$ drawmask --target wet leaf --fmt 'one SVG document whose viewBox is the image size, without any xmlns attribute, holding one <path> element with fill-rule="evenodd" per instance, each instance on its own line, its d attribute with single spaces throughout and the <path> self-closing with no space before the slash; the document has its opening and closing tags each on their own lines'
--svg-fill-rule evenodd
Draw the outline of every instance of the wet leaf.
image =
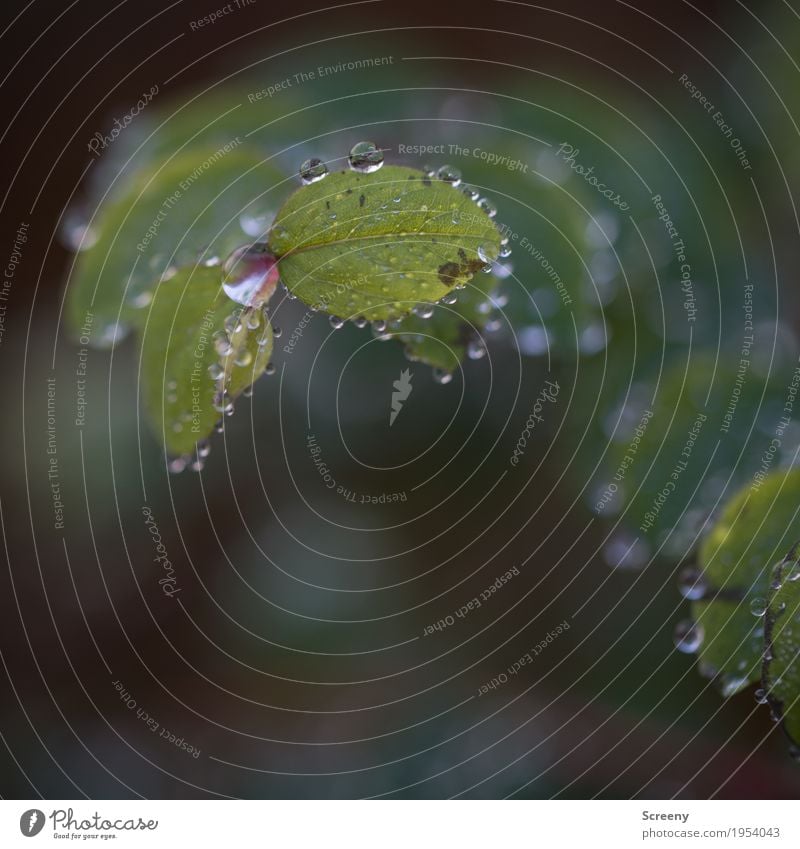
<svg viewBox="0 0 800 849">
<path fill-rule="evenodd" d="M 793 744 L 795 753 L 800 755 L 800 577 L 799 546 L 795 545 L 783 561 L 776 565 L 772 577 L 765 621 L 765 643 L 761 684 L 776 719 L 782 722 L 783 727 Z"/>
<path fill-rule="evenodd" d="M 159 284 L 142 329 L 141 367 L 142 395 L 147 413 L 155 432 L 171 455 L 189 455 L 197 443 L 207 438 L 232 402 L 264 372 L 272 354 L 273 338 L 271 326 L 260 309 L 242 309 L 225 295 L 220 284 L 220 269 L 201 266 L 184 266 L 170 280 Z"/>
<path fill-rule="evenodd" d="M 309 304 L 346 319 L 362 316 L 373 321 L 406 316 L 415 304 L 435 302 L 466 282 L 489 262 L 497 258 L 500 248 L 500 234 L 492 219 L 469 198 L 445 181 L 429 178 L 420 170 L 388 165 L 376 173 L 366 174 L 350 171 L 335 173 L 296 191 L 279 212 L 269 238 L 270 250 L 279 257 L 281 278 L 289 290 Z"/>
<path fill-rule="evenodd" d="M 787 472 L 777 472 L 765 478 L 757 488 L 749 484 L 729 502 L 701 547 L 699 561 L 703 581 L 707 586 L 704 598 L 693 602 L 694 617 L 706 634 L 698 658 L 709 672 L 716 675 L 725 695 L 730 695 L 761 679 L 764 642 L 765 611 L 767 607 L 774 567 L 800 536 L 800 470 Z"/>
<path fill-rule="evenodd" d="M 94 315 L 94 326 L 101 330 L 92 337 L 93 344 L 107 347 L 137 323 L 157 281 L 178 266 L 224 256 L 247 239 L 240 222 L 240 215 L 262 215 L 273 203 L 269 190 L 282 181 L 282 175 L 256 150 L 232 140 L 225 145 L 178 154 L 158 167 L 136 174 L 114 189 L 98 210 L 91 227 L 97 239 L 91 248 L 79 253 L 69 279 L 67 315 L 73 330 L 81 326 L 88 311 Z"/>
</svg>

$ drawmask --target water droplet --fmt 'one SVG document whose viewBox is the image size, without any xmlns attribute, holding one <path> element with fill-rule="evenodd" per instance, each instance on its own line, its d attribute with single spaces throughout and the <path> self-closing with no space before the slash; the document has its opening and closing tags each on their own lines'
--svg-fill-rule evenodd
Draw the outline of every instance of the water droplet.
<svg viewBox="0 0 800 849">
<path fill-rule="evenodd" d="M 491 262 L 487 255 L 484 247 L 481 244 L 477 249 L 477 255 L 479 260 L 485 265 Z"/>
<path fill-rule="evenodd" d="M 500 330 L 502 326 L 502 321 L 498 318 L 494 318 L 487 321 L 484 327 L 484 331 L 488 333 L 494 333 Z"/>
<path fill-rule="evenodd" d="M 179 474 L 183 472 L 187 465 L 189 458 L 185 456 L 180 456 L 169 461 L 168 466 L 168 471 L 172 474 Z"/>
<path fill-rule="evenodd" d="M 276 288 L 279 280 L 277 260 L 267 249 L 264 243 L 242 246 L 233 251 L 222 266 L 222 284 L 225 292 L 233 301 L 248 307 L 260 305 L 270 299 Z"/>
<path fill-rule="evenodd" d="M 261 324 L 261 313 L 257 310 L 248 310 L 246 316 L 246 325 L 249 330 L 257 330 Z"/>
<path fill-rule="evenodd" d="M 721 694 L 724 698 L 728 698 L 735 694 L 745 687 L 749 682 L 748 676 L 725 675 L 720 682 L 720 688 Z"/>
<path fill-rule="evenodd" d="M 269 362 L 265 368 L 265 372 L 268 376 L 273 375 L 275 374 L 276 370 L 274 363 L 270 362 Z"/>
<path fill-rule="evenodd" d="M 212 380 L 216 381 L 223 377 L 224 373 L 223 367 L 218 363 L 213 363 L 207 368 L 208 373 Z"/>
<path fill-rule="evenodd" d="M 679 574 L 678 579 L 678 587 L 680 592 L 683 597 L 689 600 L 698 600 L 704 597 L 708 588 L 701 570 L 693 566 L 685 567 Z"/>
<path fill-rule="evenodd" d="M 467 346 L 467 355 L 469 359 L 476 360 L 481 359 L 486 356 L 487 351 L 484 343 L 482 339 L 478 338 L 470 341 Z"/>
<path fill-rule="evenodd" d="M 235 312 L 224 319 L 224 328 L 230 338 L 241 332 L 242 326 L 239 312 Z"/>
<path fill-rule="evenodd" d="M 191 470 L 198 473 L 202 471 L 205 465 L 203 459 L 197 456 L 191 463 Z"/>
<path fill-rule="evenodd" d="M 176 276 L 178 270 L 176 266 L 170 264 L 163 272 L 160 277 L 160 282 L 166 282 L 170 280 Z"/>
<path fill-rule="evenodd" d="M 216 255 L 210 255 L 203 260 L 202 263 L 203 266 L 209 268 L 218 266 L 221 262 L 220 258 Z"/>
<path fill-rule="evenodd" d="M 754 693 L 755 699 L 758 704 L 766 704 L 768 701 L 767 692 L 762 688 L 757 688 Z"/>
<path fill-rule="evenodd" d="M 334 315 L 330 315 L 329 320 L 330 326 L 335 330 L 341 329 L 344 325 L 345 321 L 339 317 Z"/>
<path fill-rule="evenodd" d="M 131 295 L 127 300 L 128 305 L 136 309 L 143 309 L 150 305 L 153 299 L 153 291 L 145 290 Z"/>
<path fill-rule="evenodd" d="M 272 331 L 274 339 L 275 338 L 280 338 L 282 334 L 282 328 L 276 325 L 273 325 Z"/>
<path fill-rule="evenodd" d="M 360 329 L 364 328 L 368 323 L 367 319 L 362 316 L 358 316 L 354 321 L 355 326 Z"/>
<path fill-rule="evenodd" d="M 437 178 L 443 181 L 450 183 L 453 187 L 457 187 L 461 184 L 462 176 L 460 170 L 450 165 L 442 165 L 436 173 Z"/>
<path fill-rule="evenodd" d="M 501 249 L 499 253 L 499 258 L 505 259 L 511 256 L 512 252 L 511 248 L 505 244 Z"/>
<path fill-rule="evenodd" d="M 761 617 L 765 615 L 767 608 L 767 603 L 765 599 L 759 597 L 754 599 L 750 603 L 750 610 L 753 615 L 757 617 Z"/>
<path fill-rule="evenodd" d="M 385 332 L 387 326 L 386 321 L 382 320 L 376 320 L 373 324 L 373 328 L 376 332 L 381 333 Z"/>
<path fill-rule="evenodd" d="M 232 349 L 228 335 L 224 330 L 218 330 L 213 335 L 213 339 L 215 350 L 219 356 L 226 356 L 230 354 Z"/>
<path fill-rule="evenodd" d="M 521 329 L 517 335 L 517 340 L 520 351 L 527 356 L 538 356 L 547 352 L 549 345 L 548 331 L 542 325 L 532 325 Z"/>
<path fill-rule="evenodd" d="M 687 654 L 693 654 L 697 652 L 701 646 L 704 638 L 704 629 L 701 625 L 691 620 L 683 620 L 677 624 L 674 631 L 673 640 L 676 648 L 680 651 Z"/>
<path fill-rule="evenodd" d="M 477 201 L 480 196 L 478 191 L 469 186 L 464 186 L 462 189 L 463 194 L 468 198 L 473 201 Z"/>
<path fill-rule="evenodd" d="M 434 368 L 432 371 L 433 380 L 440 385 L 445 385 L 451 382 L 453 378 L 452 372 L 439 368 Z"/>
<path fill-rule="evenodd" d="M 231 414 L 233 410 L 233 402 L 227 391 L 223 391 L 214 395 L 213 406 L 216 411 L 227 415 Z"/>
<path fill-rule="evenodd" d="M 235 365 L 241 367 L 245 367 L 251 364 L 253 360 L 252 354 L 248 349 L 244 349 L 240 351 L 235 360 Z"/>
<path fill-rule="evenodd" d="M 451 305 L 457 303 L 457 294 L 455 291 L 451 291 L 441 298 L 441 302 L 447 305 Z"/>
<path fill-rule="evenodd" d="M 252 384 L 246 388 L 241 392 L 242 396 L 248 398 L 252 397 L 254 390 L 254 384 Z"/>
<path fill-rule="evenodd" d="M 486 198 L 482 198 L 477 202 L 478 208 L 487 214 L 489 218 L 493 218 L 497 215 L 497 210 L 493 203 Z"/>
<path fill-rule="evenodd" d="M 355 144 L 351 149 L 348 159 L 350 168 L 354 171 L 367 174 L 372 173 L 380 169 L 384 162 L 384 156 L 383 151 L 376 147 L 374 143 L 367 141 L 363 141 Z"/>
<path fill-rule="evenodd" d="M 59 239 L 64 247 L 71 251 L 77 252 L 87 250 L 96 244 L 98 237 L 97 231 L 90 227 L 84 216 L 78 210 L 70 210 L 65 214 L 59 234 Z"/>
<path fill-rule="evenodd" d="M 413 307 L 412 311 L 420 318 L 426 320 L 431 318 L 434 313 L 434 306 L 431 304 L 418 304 Z"/>
<path fill-rule="evenodd" d="M 327 165 L 317 158 L 312 158 L 303 162 L 299 172 L 301 180 L 306 185 L 314 183 L 324 178 L 328 173 L 328 169 Z"/>
<path fill-rule="evenodd" d="M 196 443 L 196 448 L 197 456 L 201 458 L 206 458 L 210 455 L 211 449 L 211 444 L 209 440 L 203 440 Z"/>
<path fill-rule="evenodd" d="M 267 213 L 258 215 L 245 212 L 240 215 L 240 225 L 245 234 L 253 238 L 263 238 L 269 230 L 274 217 L 273 213 Z"/>
</svg>

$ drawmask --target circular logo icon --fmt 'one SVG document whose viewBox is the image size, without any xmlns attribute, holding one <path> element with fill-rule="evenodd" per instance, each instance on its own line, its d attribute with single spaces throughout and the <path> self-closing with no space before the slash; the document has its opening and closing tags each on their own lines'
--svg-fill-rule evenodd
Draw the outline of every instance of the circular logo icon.
<svg viewBox="0 0 800 849">
<path fill-rule="evenodd" d="M 45 815 L 40 809 L 31 809 L 24 812 L 20 818 L 20 829 L 22 834 L 29 837 L 37 835 L 43 829 L 45 822 Z"/>
</svg>

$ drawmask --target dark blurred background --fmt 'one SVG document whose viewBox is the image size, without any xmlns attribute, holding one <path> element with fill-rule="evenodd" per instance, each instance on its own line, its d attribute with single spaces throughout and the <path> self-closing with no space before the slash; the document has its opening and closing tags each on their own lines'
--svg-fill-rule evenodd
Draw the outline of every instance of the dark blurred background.
<svg viewBox="0 0 800 849">
<path fill-rule="evenodd" d="M 0 791 L 5 797 L 350 797 L 355 796 L 794 797 L 800 785 L 797 766 L 750 690 L 725 701 L 688 655 L 674 651 L 673 629 L 688 613 L 675 576 L 697 545 L 693 534 L 625 556 L 631 531 L 591 510 L 610 442 L 606 421 L 629 387 L 651 386 L 672 363 L 697 370 L 696 349 L 725 369 L 727 328 L 740 322 L 742 280 L 756 280 L 763 378 L 784 382 L 797 355 L 795 314 L 798 16 L 788 4 L 567 2 L 559 4 L 368 2 L 326 7 L 255 0 L 196 32 L 189 24 L 220 8 L 220 2 L 4 4 L 2 257 L 5 265 L 21 223 L 28 233 L 9 293 L 2 344 L 2 497 Z M 333 334 L 325 316 L 315 316 L 294 353 L 275 352 L 276 375 L 263 378 L 217 438 L 203 473 L 168 474 L 160 449 L 137 414 L 135 340 L 89 356 L 87 426 L 73 427 L 78 346 L 61 324 L 63 290 L 73 259 L 65 232 L 72 209 L 92 209 L 128 153 L 144 162 L 168 152 L 185 104 L 215 118 L 230 104 L 275 159 L 288 179 L 305 156 L 342 157 L 360 137 L 387 147 L 387 160 L 422 166 L 423 159 L 396 154 L 398 144 L 461 144 L 530 163 L 523 175 L 471 158 L 453 162 L 499 206 L 498 219 L 541 246 L 574 294 L 575 310 L 561 314 L 541 265 L 517 248 L 504 286 L 511 324 L 492 334 L 488 355 L 439 387 L 425 366 L 412 363 L 414 391 L 391 431 L 387 422 L 392 383 L 408 365 L 399 347 L 350 326 Z M 700 316 L 690 338 L 680 300 L 669 296 L 676 272 L 649 194 L 661 193 L 691 248 Z M 561 381 L 560 401 L 516 470 L 508 458 L 545 378 Z M 631 203 L 630 218 L 611 208 L 553 154 L 567 140 Z M 246 94 L 310 68 L 390 55 L 391 65 L 330 74 L 250 105 Z M 735 125 L 754 168 L 746 172 L 710 117 L 675 79 L 685 73 Z M 155 83 L 159 96 L 99 161 L 86 152 L 89 138 L 110 128 Z M 405 493 L 403 502 L 357 504 L 324 487 L 305 445 L 313 432 L 337 483 L 358 494 Z M 56 378 L 55 432 L 65 527 L 54 528 L 48 446 L 47 378 Z M 149 505 L 176 572 L 180 595 L 166 597 L 141 511 Z M 566 621 L 570 624 L 519 675 L 480 696 L 480 689 Z M 511 569 L 513 576 L 477 610 L 426 636 L 428 626 L 452 615 Z M 759 408 L 738 420 L 731 455 L 757 450 Z M 297 301 L 282 303 L 275 318 L 287 337 L 306 311 Z M 276 211 L 288 184 L 271 191 L 264 213 Z M 680 507 L 707 517 L 701 495 Z M 598 241 L 593 215 L 614 238 Z"/>
</svg>

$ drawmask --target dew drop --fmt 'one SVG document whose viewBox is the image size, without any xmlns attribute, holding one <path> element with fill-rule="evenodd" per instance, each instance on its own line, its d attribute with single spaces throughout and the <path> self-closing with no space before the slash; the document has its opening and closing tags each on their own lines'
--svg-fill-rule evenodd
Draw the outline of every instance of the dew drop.
<svg viewBox="0 0 800 849">
<path fill-rule="evenodd" d="M 273 325 L 272 331 L 274 339 L 275 338 L 280 338 L 282 334 L 282 328 L 276 325 Z"/>
<path fill-rule="evenodd" d="M 754 693 L 755 699 L 758 704 L 765 704 L 768 702 L 768 698 L 766 692 L 763 688 L 757 688 Z"/>
<path fill-rule="evenodd" d="M 438 384 L 443 385 L 449 384 L 453 378 L 453 373 L 441 368 L 434 368 L 432 371 L 433 380 Z"/>
<path fill-rule="evenodd" d="M 274 363 L 270 362 L 266 365 L 265 371 L 266 375 L 270 376 L 275 374 L 276 370 Z"/>
<path fill-rule="evenodd" d="M 494 218 L 497 213 L 497 209 L 491 201 L 486 198 L 482 198 L 477 202 L 478 208 L 487 214 L 489 218 Z"/>
<path fill-rule="evenodd" d="M 703 598 L 707 591 L 707 586 L 702 571 L 693 566 L 685 567 L 679 574 L 678 579 L 678 587 L 680 592 L 683 597 L 689 600 L 698 600 Z"/>
<path fill-rule="evenodd" d="M 337 316 L 331 315 L 329 319 L 330 326 L 335 330 L 341 329 L 345 324 L 344 320 Z"/>
<path fill-rule="evenodd" d="M 470 341 L 467 346 L 467 355 L 469 359 L 476 360 L 484 358 L 487 352 L 485 345 L 482 339 L 478 338 Z"/>
<path fill-rule="evenodd" d="M 456 291 L 451 291 L 445 295 L 441 298 L 441 302 L 447 305 L 451 305 L 456 303 L 458 297 Z"/>
<path fill-rule="evenodd" d="M 246 388 L 241 392 L 242 396 L 248 398 L 252 397 L 254 390 L 254 385 L 252 384 Z"/>
<path fill-rule="evenodd" d="M 354 321 L 355 326 L 360 329 L 363 329 L 368 323 L 367 319 L 362 316 L 358 316 Z"/>
<path fill-rule="evenodd" d="M 701 646 L 704 638 L 704 629 L 701 625 L 691 620 L 683 620 L 677 624 L 674 631 L 673 640 L 676 648 L 680 651 L 687 654 L 693 654 L 697 652 Z"/>
<path fill-rule="evenodd" d="M 212 380 L 216 381 L 224 376 L 224 370 L 219 363 L 212 363 L 208 368 L 208 373 Z"/>
<path fill-rule="evenodd" d="M 213 335 L 214 348 L 219 356 L 226 356 L 230 354 L 232 349 L 228 335 L 224 330 L 218 330 Z"/>
<path fill-rule="evenodd" d="M 478 191 L 469 186 L 464 186 L 462 189 L 463 194 L 472 201 L 477 201 L 480 196 Z"/>
<path fill-rule="evenodd" d="M 426 320 L 430 319 L 434 313 L 434 306 L 431 304 L 418 304 L 414 306 L 412 311 L 420 318 Z"/>
<path fill-rule="evenodd" d="M 752 600 L 750 604 L 750 610 L 753 616 L 760 617 L 765 615 L 767 608 L 767 602 L 762 598 L 759 597 Z"/>
<path fill-rule="evenodd" d="M 249 310 L 246 316 L 246 325 L 249 330 L 257 330 L 261 325 L 261 313 L 257 310 Z"/>
<path fill-rule="evenodd" d="M 213 406 L 216 411 L 229 416 L 233 411 L 233 402 L 226 390 L 215 395 L 213 401 Z"/>
<path fill-rule="evenodd" d="M 211 449 L 211 444 L 209 440 L 201 440 L 196 445 L 196 450 L 198 457 L 205 459 L 210 455 Z"/>
<path fill-rule="evenodd" d="M 317 158 L 312 158 L 303 162 L 300 168 L 299 174 L 302 182 L 307 185 L 317 182 L 325 177 L 328 173 L 328 169 L 327 165 Z"/>
<path fill-rule="evenodd" d="M 238 355 L 235 360 L 235 365 L 241 367 L 245 367 L 251 364 L 253 360 L 252 354 L 248 349 L 243 349 Z"/>
<path fill-rule="evenodd" d="M 128 305 L 136 309 L 141 309 L 145 308 L 151 304 L 153 299 L 153 295 L 152 291 L 147 290 L 131 295 L 127 300 Z"/>
<path fill-rule="evenodd" d="M 70 210 L 65 216 L 59 234 L 59 239 L 64 247 L 71 251 L 76 252 L 87 250 L 96 244 L 98 237 L 97 232 L 90 227 L 83 215 L 76 210 Z"/>
<path fill-rule="evenodd" d="M 451 184 L 453 187 L 457 187 L 461 184 L 462 176 L 460 170 L 450 165 L 442 165 L 436 173 L 438 179 Z"/>
<path fill-rule="evenodd" d="M 264 243 L 241 246 L 232 252 L 223 265 L 222 270 L 222 283 L 225 293 L 234 301 L 247 307 L 260 305 L 270 299 L 276 288 L 279 280 L 277 260 L 268 250 Z"/>
<path fill-rule="evenodd" d="M 185 456 L 180 456 L 169 461 L 168 466 L 168 471 L 172 474 L 181 474 L 185 469 L 189 459 Z"/>
<path fill-rule="evenodd" d="M 386 321 L 382 320 L 378 320 L 373 323 L 373 328 L 376 332 L 380 333 L 384 333 L 386 330 L 387 324 L 386 326 Z"/>
<path fill-rule="evenodd" d="M 376 147 L 374 143 L 367 141 L 357 142 L 351 149 L 348 158 L 349 165 L 352 170 L 357 172 L 366 174 L 373 173 L 381 168 L 384 162 L 384 156 L 383 151 Z"/>
</svg>

